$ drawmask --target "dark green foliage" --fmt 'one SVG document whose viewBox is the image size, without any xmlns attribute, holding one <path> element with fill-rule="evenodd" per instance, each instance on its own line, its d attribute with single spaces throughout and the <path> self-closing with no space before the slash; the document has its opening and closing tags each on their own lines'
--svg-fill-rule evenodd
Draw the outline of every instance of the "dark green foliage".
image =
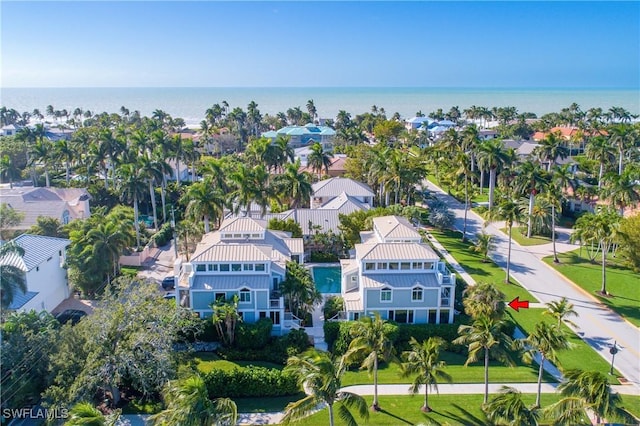
<svg viewBox="0 0 640 426">
<path fill-rule="evenodd" d="M 325 252 L 311 252 L 309 258 L 309 262 L 320 263 L 331 263 L 339 261 L 339 256 L 333 253 Z"/>
<path fill-rule="evenodd" d="M 268 397 L 285 396 L 297 394 L 300 390 L 294 375 L 279 370 L 255 366 L 249 366 L 242 369 L 235 369 L 232 371 L 227 371 L 215 369 L 205 375 L 204 378 L 210 398 L 227 397 L 233 398 L 246 397 Z"/>
<path fill-rule="evenodd" d="M 279 230 L 289 232 L 291 232 L 291 236 L 294 238 L 302 238 L 302 230 L 299 224 L 292 219 L 283 220 L 276 218 L 272 218 L 268 224 L 268 229 Z"/>
<path fill-rule="evenodd" d="M 259 349 L 265 347 L 269 341 L 271 335 L 271 331 L 273 326 L 272 321 L 268 318 L 264 318 L 254 323 L 246 323 L 242 322 L 237 325 L 235 347 L 240 350 L 253 349 Z"/>
<path fill-rule="evenodd" d="M 323 314 L 325 319 L 330 319 L 336 316 L 340 312 L 344 311 L 344 301 L 341 297 L 337 296 L 331 296 L 326 299 L 323 309 Z"/>
<path fill-rule="evenodd" d="M 156 247 L 161 247 L 167 244 L 173 237 L 173 230 L 170 223 L 166 223 L 161 226 L 159 231 L 154 234 L 151 238 L 152 241 Z"/>
<path fill-rule="evenodd" d="M 258 348 L 252 349 L 224 348 L 219 349 L 217 353 L 223 359 L 233 361 L 239 360 L 248 361 L 267 361 L 284 365 L 289 357 L 304 352 L 311 344 L 308 336 L 304 330 L 294 330 L 281 337 L 272 337 L 271 341 Z"/>
</svg>

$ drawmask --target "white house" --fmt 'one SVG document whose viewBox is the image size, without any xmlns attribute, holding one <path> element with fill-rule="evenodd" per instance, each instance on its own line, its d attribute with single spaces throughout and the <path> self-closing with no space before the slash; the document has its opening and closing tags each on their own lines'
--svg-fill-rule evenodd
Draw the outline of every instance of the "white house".
<svg viewBox="0 0 640 426">
<path fill-rule="evenodd" d="M 312 185 L 313 194 L 311 195 L 310 205 L 312 209 L 321 207 L 335 198 L 344 194 L 355 199 L 359 202 L 372 207 L 375 193 L 365 184 L 348 178 L 335 177 L 329 179 L 318 181 Z"/>
<path fill-rule="evenodd" d="M 64 267 L 66 256 L 66 250 L 71 240 L 37 235 L 23 234 L 13 240 L 16 244 L 24 249 L 24 257 L 12 253 L 2 260 L 21 269 L 25 272 L 27 292 L 17 294 L 9 307 L 10 310 L 21 311 L 28 311 L 33 310 L 50 312 L 64 300 L 69 297 L 70 292 L 67 277 L 67 271 Z"/>
<path fill-rule="evenodd" d="M 287 261 L 303 262 L 304 251 L 302 238 L 292 238 L 288 232 L 268 230 L 266 221 L 245 217 L 231 217 L 224 221 L 219 230 L 206 234 L 195 250 L 189 262 L 182 265 L 178 281 L 178 299 L 202 317 L 212 316 L 213 311 L 210 305 L 221 298 L 227 300 L 237 295 L 239 300 L 238 311 L 244 322 L 252 323 L 262 318 L 270 318 L 273 323 L 273 334 L 283 334 L 300 323 L 284 310 L 284 301 L 279 291 L 280 284 L 285 278 Z"/>
<path fill-rule="evenodd" d="M 378 312 L 382 318 L 400 323 L 452 323 L 454 318 L 455 275 L 449 272 L 444 263 L 430 246 L 421 242 L 421 236 L 405 218 L 396 216 L 386 216 L 373 219 L 373 231 L 361 233 L 362 243 L 355 246 L 355 258 L 341 261 L 341 294 L 344 300 L 346 320 L 356 320 L 361 316 Z"/>
</svg>

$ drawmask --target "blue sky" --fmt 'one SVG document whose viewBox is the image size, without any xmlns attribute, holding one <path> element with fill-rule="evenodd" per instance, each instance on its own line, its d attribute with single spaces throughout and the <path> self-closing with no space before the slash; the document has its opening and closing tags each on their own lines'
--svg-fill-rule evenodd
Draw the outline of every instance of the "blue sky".
<svg viewBox="0 0 640 426">
<path fill-rule="evenodd" d="M 639 2 L 326 2 L 239 2 L 158 2 L 1 1 L 2 87 L 148 86 L 155 87 L 184 86 L 283 86 L 320 87 L 326 86 L 525 87 L 640 87 L 640 6 Z"/>
</svg>

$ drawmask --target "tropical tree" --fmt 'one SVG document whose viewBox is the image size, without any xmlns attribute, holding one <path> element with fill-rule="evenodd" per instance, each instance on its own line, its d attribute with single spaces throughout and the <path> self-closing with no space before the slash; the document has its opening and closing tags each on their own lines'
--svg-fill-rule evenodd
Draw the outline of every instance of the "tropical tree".
<svg viewBox="0 0 640 426">
<path fill-rule="evenodd" d="M 13 242 L 9 242 L 0 246 L 0 304 L 3 309 L 7 309 L 11 304 L 18 293 L 26 293 L 27 289 L 25 271 L 19 265 L 18 259 L 25 255 L 24 248 Z"/>
<path fill-rule="evenodd" d="M 42 137 L 41 136 L 31 148 L 29 152 L 31 161 L 30 166 L 33 166 L 37 164 L 41 164 L 43 168 L 45 176 L 45 186 L 49 188 L 50 184 L 49 168 L 53 158 L 53 147 L 51 142 L 47 140 Z"/>
<path fill-rule="evenodd" d="M 369 415 L 365 399 L 359 395 L 341 390 L 342 386 L 341 380 L 346 368 L 343 357 L 332 359 L 329 353 L 310 349 L 299 356 L 293 356 L 288 359 L 285 371 L 295 374 L 300 384 L 307 392 L 307 396 L 301 400 L 288 404 L 285 409 L 285 414 L 283 418 L 283 424 L 287 424 L 304 419 L 308 415 L 316 410 L 319 404 L 326 404 L 329 412 L 329 425 L 334 426 L 334 405 L 337 405 L 338 415 L 347 426 L 355 426 L 359 424 L 349 409 L 354 408 L 361 418 L 368 419 Z"/>
<path fill-rule="evenodd" d="M 477 160 L 480 168 L 484 170 L 489 170 L 489 202 L 488 209 L 491 210 L 493 206 L 497 172 L 509 162 L 507 152 L 505 149 L 503 142 L 497 139 L 484 141 L 477 146 Z"/>
<path fill-rule="evenodd" d="M 608 140 L 610 145 L 616 147 L 618 151 L 618 175 L 622 175 L 624 166 L 624 158 L 626 151 L 635 143 L 635 138 L 632 126 L 626 123 L 617 123 L 608 128 L 609 137 Z"/>
<path fill-rule="evenodd" d="M 65 426 L 115 426 L 117 423 L 121 412 L 117 411 L 106 416 L 99 410 L 89 402 L 79 402 L 72 407 L 69 411 L 69 416 L 65 423 Z"/>
<path fill-rule="evenodd" d="M 238 311 L 238 296 L 234 294 L 233 298 L 227 300 L 219 299 L 211 304 L 211 309 L 213 310 L 212 319 L 213 323 L 218 334 L 224 344 L 230 346 L 234 345 L 235 339 L 235 334 L 237 323 L 242 320 L 242 319 Z"/>
<path fill-rule="evenodd" d="M 571 345 L 565 332 L 558 325 L 551 325 L 545 321 L 541 321 L 535 325 L 534 329 L 522 342 L 524 349 L 523 356 L 523 360 L 529 364 L 535 360 L 539 365 L 537 394 L 536 398 L 535 407 L 540 408 L 540 403 L 542 378 L 544 370 L 544 364 L 546 360 L 556 363 L 558 362 L 557 355 L 557 351 L 565 349 L 570 349 Z"/>
<path fill-rule="evenodd" d="M 558 158 L 565 159 L 569 154 L 567 147 L 559 131 L 555 132 L 551 132 L 544 137 L 539 143 L 539 144 L 534 150 L 534 155 L 547 164 L 547 171 L 549 171 Z"/>
<path fill-rule="evenodd" d="M 370 374 L 373 373 L 374 387 L 374 396 L 371 409 L 375 411 L 379 411 L 378 390 L 378 368 L 379 360 L 388 361 L 395 360 L 392 342 L 388 337 L 388 333 L 385 329 L 386 320 L 381 319 L 379 312 L 375 312 L 373 317 L 367 316 L 363 317 L 351 327 L 350 333 L 353 338 L 345 355 L 346 362 L 356 359 L 360 359 L 365 356 L 364 360 L 362 361 L 361 368 L 366 368 Z"/>
<path fill-rule="evenodd" d="M 124 164 L 117 170 L 120 176 L 121 186 L 121 192 L 123 199 L 133 202 L 134 216 L 134 224 L 136 235 L 136 249 L 139 249 L 140 245 L 139 201 L 143 197 L 146 190 L 146 180 L 145 178 L 135 164 Z"/>
<path fill-rule="evenodd" d="M 527 225 L 527 238 L 530 238 L 532 233 L 532 223 L 535 198 L 536 194 L 548 185 L 548 177 L 546 173 L 542 168 L 538 162 L 534 162 L 529 160 L 519 165 L 515 182 L 516 190 L 522 193 L 527 193 L 529 196 L 529 207 Z"/>
<path fill-rule="evenodd" d="M 463 304 L 466 314 L 475 319 L 482 317 L 489 317 L 497 320 L 501 318 L 505 311 L 505 294 L 498 289 L 493 283 L 479 283 L 475 285 L 467 287 L 464 291 L 464 295 Z"/>
<path fill-rule="evenodd" d="M 465 366 L 477 361 L 481 355 L 484 360 L 484 382 L 485 386 L 484 399 L 485 405 L 488 401 L 489 365 L 490 356 L 510 366 L 515 365 L 508 351 L 513 347 L 512 339 L 504 333 L 505 323 L 501 320 L 484 316 L 481 316 L 473 321 L 472 325 L 461 325 L 458 330 L 459 337 L 452 342 L 455 344 L 466 345 L 468 348 L 468 355 Z"/>
<path fill-rule="evenodd" d="M 603 417 L 614 419 L 633 420 L 621 407 L 621 398 L 617 393 L 613 393 L 606 375 L 596 371 L 585 371 L 577 369 L 573 369 L 563 372 L 566 380 L 557 387 L 563 398 L 548 408 L 549 413 L 551 413 L 557 424 L 577 424 L 584 414 L 585 407 L 589 409 L 596 415 L 596 423 L 600 424 Z"/>
<path fill-rule="evenodd" d="M 517 389 L 510 387 L 503 386 L 499 394 L 493 397 L 483 408 L 485 413 L 492 424 L 503 424 L 517 426 L 537 426 L 540 415 L 539 411 L 536 407 L 528 408 L 522 399 L 521 394 Z"/>
<path fill-rule="evenodd" d="M 619 175 L 612 173 L 605 175 L 604 180 L 604 186 L 602 193 L 611 203 L 613 205 L 619 208 L 620 214 L 623 217 L 625 208 L 633 205 L 640 201 L 640 185 L 635 177 L 626 171 Z"/>
<path fill-rule="evenodd" d="M 322 144 L 316 142 L 310 146 L 310 152 L 307 158 L 308 165 L 311 169 L 317 173 L 319 179 L 320 179 L 323 168 L 327 174 L 331 163 L 332 154 L 328 152 L 324 151 Z"/>
<path fill-rule="evenodd" d="M 285 279 L 280 285 L 280 290 L 287 303 L 290 312 L 298 318 L 303 319 L 312 311 L 314 306 L 322 301 L 322 296 L 315 286 L 312 278 L 309 269 L 296 262 L 287 262 L 286 269 Z"/>
<path fill-rule="evenodd" d="M 506 275 L 505 282 L 510 283 L 510 265 L 511 257 L 512 235 L 512 230 L 514 223 L 523 223 L 525 215 L 523 205 L 515 200 L 507 199 L 503 199 L 497 207 L 498 208 L 488 212 L 488 220 L 491 222 L 500 221 L 504 221 L 508 229 L 508 234 L 509 238 L 508 249 Z"/>
<path fill-rule="evenodd" d="M 279 193 L 288 198 L 288 206 L 291 208 L 297 208 L 304 204 L 308 203 L 313 192 L 311 181 L 312 177 L 307 171 L 300 171 L 300 159 L 293 163 L 288 163 L 285 165 L 284 172 L 276 177 L 276 185 Z"/>
<path fill-rule="evenodd" d="M 152 209 L 154 223 L 154 227 L 157 231 L 159 229 L 157 215 L 155 188 L 156 184 L 162 181 L 165 169 L 163 165 L 163 161 L 158 161 L 149 155 L 145 154 L 138 159 L 138 167 L 142 176 L 146 179 L 148 183 L 149 193 Z"/>
<path fill-rule="evenodd" d="M 428 392 L 431 387 L 437 391 L 438 378 L 450 382 L 452 377 L 443 370 L 446 365 L 444 361 L 439 360 L 440 351 L 444 345 L 444 339 L 437 337 L 431 337 L 420 343 L 413 336 L 409 342 L 411 350 L 403 352 L 402 376 L 407 377 L 417 373 L 409 389 L 411 393 L 415 395 L 419 392 L 422 385 L 425 385 L 424 403 L 421 409 L 424 413 L 432 411 L 428 404 Z"/>
<path fill-rule="evenodd" d="M 215 187 L 211 176 L 205 176 L 204 180 L 199 182 L 193 183 L 187 190 L 182 197 L 183 201 L 186 205 L 186 215 L 194 219 L 204 218 L 204 233 L 210 232 L 210 219 L 218 224 L 223 215 L 223 212 L 225 199 L 224 195 Z"/>
<path fill-rule="evenodd" d="M 589 159 L 599 162 L 598 188 L 600 188 L 602 183 L 602 179 L 606 168 L 615 160 L 615 150 L 608 140 L 602 136 L 595 136 L 589 140 L 585 150 L 585 156 Z"/>
<path fill-rule="evenodd" d="M 475 234 L 477 235 L 474 244 L 469 247 L 470 250 L 474 252 L 482 255 L 482 262 L 485 263 L 488 261 L 488 257 L 489 253 L 495 250 L 494 236 L 485 232 Z"/>
<path fill-rule="evenodd" d="M 571 316 L 578 316 L 578 313 L 574 310 L 574 306 L 566 297 L 562 297 L 559 301 L 552 301 L 545 304 L 547 306 L 547 310 L 542 313 L 551 316 L 557 320 L 558 329 L 559 328 L 563 320 L 574 327 L 578 328 L 577 324 L 565 318 Z"/>
<path fill-rule="evenodd" d="M 153 424 L 161 426 L 177 425 L 192 426 L 231 426 L 237 423 L 237 406 L 231 399 L 221 398 L 213 400 L 209 398 L 206 384 L 202 376 L 196 373 L 190 376 L 168 382 L 162 393 L 166 406 L 164 410 L 151 417 Z"/>
</svg>

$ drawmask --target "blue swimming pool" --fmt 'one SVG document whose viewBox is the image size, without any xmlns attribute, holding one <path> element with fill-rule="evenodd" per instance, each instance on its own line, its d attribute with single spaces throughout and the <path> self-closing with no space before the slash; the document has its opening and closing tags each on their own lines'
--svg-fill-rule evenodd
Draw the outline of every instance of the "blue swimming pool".
<svg viewBox="0 0 640 426">
<path fill-rule="evenodd" d="M 341 268 L 338 266 L 330 266 L 324 267 L 314 266 L 312 269 L 312 274 L 315 285 L 319 292 L 323 294 L 337 294 L 341 293 Z"/>
</svg>

